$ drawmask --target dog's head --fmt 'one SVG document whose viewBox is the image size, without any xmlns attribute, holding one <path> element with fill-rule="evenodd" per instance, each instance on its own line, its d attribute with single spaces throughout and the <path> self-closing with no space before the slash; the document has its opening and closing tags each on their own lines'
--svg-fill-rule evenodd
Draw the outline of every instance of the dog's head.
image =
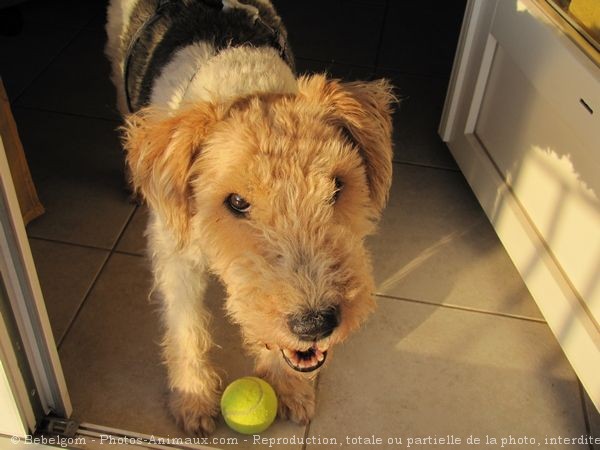
<svg viewBox="0 0 600 450">
<path fill-rule="evenodd" d="M 206 256 L 213 271 L 223 280 L 228 292 L 226 307 L 230 316 L 241 325 L 245 340 L 280 352 L 291 368 L 303 372 L 313 371 L 322 365 L 331 345 L 341 341 L 362 323 L 374 306 L 370 258 L 364 247 L 364 238 L 372 232 L 386 202 L 391 180 L 392 164 L 390 104 L 394 101 L 390 86 L 386 81 L 343 83 L 318 75 L 300 79 L 297 95 L 258 95 L 223 104 L 200 103 L 171 114 L 149 109 L 130 117 L 126 128 L 125 145 L 133 185 L 145 198 L 160 219 L 187 251 L 197 248 Z"/>
</svg>

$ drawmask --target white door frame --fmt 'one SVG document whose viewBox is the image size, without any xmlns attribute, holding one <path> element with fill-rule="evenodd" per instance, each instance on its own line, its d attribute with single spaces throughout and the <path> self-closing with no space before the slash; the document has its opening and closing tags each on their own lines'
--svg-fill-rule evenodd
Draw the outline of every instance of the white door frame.
<svg viewBox="0 0 600 450">
<path fill-rule="evenodd" d="M 29 390 L 24 392 L 23 374 L 21 374 L 14 357 L 13 343 L 7 335 L 0 336 L 0 360 L 17 404 L 20 419 L 27 430 L 34 431 L 36 426 L 30 395 L 37 396 L 42 406 L 44 414 L 52 414 L 67 419 L 73 412 L 57 350 L 29 245 L 3 143 L 0 137 L 0 271 L 28 363 L 33 376 L 35 392 Z"/>
</svg>

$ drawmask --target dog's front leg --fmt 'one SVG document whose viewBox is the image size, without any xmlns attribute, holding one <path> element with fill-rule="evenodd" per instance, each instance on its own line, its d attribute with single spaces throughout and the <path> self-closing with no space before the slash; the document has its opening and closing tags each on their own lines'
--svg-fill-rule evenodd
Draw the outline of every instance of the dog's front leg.
<svg viewBox="0 0 600 450">
<path fill-rule="evenodd" d="M 299 424 L 306 424 L 311 420 L 314 415 L 315 409 L 315 391 L 313 377 L 306 374 L 291 371 L 287 366 L 278 350 L 260 349 L 257 356 L 256 363 L 256 371 L 257 375 L 267 380 L 274 388 L 277 393 L 279 405 L 279 416 L 284 419 L 290 419 Z"/>
<path fill-rule="evenodd" d="M 207 435 L 215 429 L 214 419 L 218 414 L 218 406 L 220 386 L 220 380 L 213 367 L 209 358 L 209 352 L 213 344 L 208 330 L 209 314 L 202 302 L 206 284 L 207 273 L 197 267 L 190 267 L 172 258 L 161 271 L 159 285 L 163 295 L 164 305 L 165 337 L 163 341 L 165 361 L 167 365 L 171 392 L 169 404 L 171 411 L 179 425 L 183 427 L 186 432 Z"/>
<path fill-rule="evenodd" d="M 168 370 L 169 384 L 171 391 L 169 402 L 170 409 L 177 422 L 186 432 L 206 436 L 215 429 L 215 418 L 218 414 L 219 408 L 220 379 L 210 361 L 209 352 L 213 344 L 208 328 L 210 316 L 202 302 L 207 282 L 207 274 L 203 263 L 194 261 L 177 251 L 167 251 L 162 247 L 164 236 L 160 236 L 159 241 L 155 240 L 152 250 L 154 251 L 153 263 L 157 287 L 162 295 L 165 332 L 163 343 L 163 353 Z"/>
</svg>

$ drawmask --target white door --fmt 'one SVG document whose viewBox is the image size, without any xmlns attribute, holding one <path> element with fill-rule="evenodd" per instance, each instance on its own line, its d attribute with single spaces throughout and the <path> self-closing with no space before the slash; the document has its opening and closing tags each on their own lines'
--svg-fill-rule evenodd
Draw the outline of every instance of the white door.
<svg viewBox="0 0 600 450">
<path fill-rule="evenodd" d="M 473 0 L 469 2 L 440 131 L 455 158 L 594 404 L 600 408 L 600 235 L 600 67 L 560 29 L 561 25 L 543 0 Z"/>
</svg>

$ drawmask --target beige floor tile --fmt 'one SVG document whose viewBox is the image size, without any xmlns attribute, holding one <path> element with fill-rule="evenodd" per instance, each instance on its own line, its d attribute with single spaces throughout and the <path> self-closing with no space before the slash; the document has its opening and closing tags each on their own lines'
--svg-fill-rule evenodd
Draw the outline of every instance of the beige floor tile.
<svg viewBox="0 0 600 450">
<path fill-rule="evenodd" d="M 59 352 L 73 404 L 75 417 L 81 421 L 98 423 L 119 428 L 138 427 L 161 419 L 163 369 L 158 356 L 160 335 L 160 329 L 155 313 L 156 305 L 152 305 L 147 299 L 149 276 L 145 269 L 145 261 L 141 258 L 122 255 L 113 255 L 105 268 Z"/>
<path fill-rule="evenodd" d="M 309 436 L 337 439 L 346 444 L 346 437 L 381 437 L 386 444 L 377 447 L 365 445 L 353 448 L 401 448 L 387 445 L 387 438 L 402 438 L 405 449 L 408 437 L 443 437 L 449 435 L 462 438 L 462 444 L 455 446 L 416 446 L 412 448 L 493 448 L 484 446 L 466 446 L 466 439 L 471 435 L 485 439 L 486 435 L 497 438 L 524 437 L 534 438 L 543 445 L 546 436 L 578 436 L 586 432 L 576 377 L 547 326 L 541 323 L 389 299 L 380 299 L 378 310 L 368 324 L 335 354 L 330 366 L 325 368 L 319 381 L 317 414 L 310 427 Z M 563 448 L 588 448 L 574 445 Z M 524 445 L 511 448 L 530 448 Z"/>
<path fill-rule="evenodd" d="M 466 0 L 454 0 L 447 2 L 441 2 L 433 8 L 423 2 L 411 2 L 393 1 L 388 3 L 385 26 L 383 26 L 378 61 L 379 67 L 393 68 L 407 73 L 448 77 L 451 70 L 466 4 Z"/>
<path fill-rule="evenodd" d="M 54 336 L 56 343 L 60 342 L 68 326 L 73 319 L 86 293 L 90 287 L 108 255 L 108 251 L 94 249 L 34 239 L 30 239 L 30 245 Z"/>
<path fill-rule="evenodd" d="M 366 66 L 373 66 L 376 62 L 379 42 L 380 30 L 385 11 L 384 5 L 379 1 L 370 0 L 366 8 L 364 2 L 355 0 L 333 1 L 307 0 L 299 2 L 281 0 L 274 3 L 287 29 L 291 49 L 296 57 L 315 60 L 327 61 Z M 318 14 L 313 13 L 318 10 Z"/>
<path fill-rule="evenodd" d="M 26 24 L 22 32 L 16 36 L 0 36 L 0 58 L 2 62 L 2 81 L 5 86 L 9 99 L 13 101 L 18 98 L 35 79 L 68 44 L 77 33 L 77 29 L 57 29 L 48 23 L 34 25 Z"/>
<path fill-rule="evenodd" d="M 30 223 L 27 229 L 29 236 L 111 249 L 135 207 L 131 202 L 124 172 L 124 156 L 116 131 L 117 122 L 15 108 L 15 117 L 36 188 L 46 211 L 41 217 Z"/>
<path fill-rule="evenodd" d="M 394 86 L 394 91 L 399 99 L 399 103 L 395 107 L 393 118 L 394 161 L 458 170 L 457 166 L 447 146 L 441 139 L 438 133 L 438 129 L 446 93 L 447 82 L 446 78 L 426 77 L 410 75 L 398 71 L 384 70 L 377 70 L 376 78 L 388 78 Z"/>
<path fill-rule="evenodd" d="M 50 24 L 57 29 L 62 29 L 69 28 L 80 29 L 98 14 L 106 11 L 106 2 L 103 0 L 86 0 L 84 3 L 79 0 L 53 0 L 51 3 L 46 0 L 30 0 L 20 5 L 24 18 L 26 24 L 33 28 L 34 25 Z"/>
<path fill-rule="evenodd" d="M 150 286 L 150 275 L 146 260 L 140 257 L 114 253 L 107 265 L 60 350 L 60 355 L 74 408 L 74 415 L 77 420 L 141 433 L 175 437 L 184 435 L 175 425 L 166 410 L 166 374 L 161 362 L 159 345 L 161 333 L 157 310 L 159 305 L 148 302 L 147 297 Z M 243 354 L 239 331 L 224 318 L 221 307 L 224 294 L 220 286 L 214 281 L 207 292 L 207 301 L 214 314 L 212 326 L 214 339 L 218 347 L 215 352 L 215 363 L 221 368 L 224 382 L 252 373 L 253 362 Z M 278 421 L 265 433 L 264 437 L 303 435 L 304 427 Z M 251 440 L 229 430 L 221 419 L 214 437 L 237 437 L 241 440 L 236 448 L 252 447 Z"/>
<path fill-rule="evenodd" d="M 372 251 L 378 293 L 391 296 L 535 318 L 541 318 L 541 314 L 483 212 L 460 173 L 455 172 L 395 164 L 394 169 L 394 179 L 390 199 L 377 235 L 369 239 L 368 243 Z"/>
<path fill-rule="evenodd" d="M 115 250 L 130 253 L 142 256 L 146 254 L 146 239 L 144 235 L 148 218 L 148 210 L 146 206 L 142 205 L 137 208 L 132 218 L 119 241 Z"/>
<path fill-rule="evenodd" d="M 32 84 L 18 100 L 16 105 L 36 108 L 115 120 L 120 120 L 120 116 L 116 108 L 115 89 L 110 80 L 110 72 L 109 63 L 103 52 L 106 41 L 106 35 L 103 26 L 99 25 L 92 29 L 84 29 Z M 73 69 L 73 61 L 77 61 L 77 70 Z"/>
</svg>

